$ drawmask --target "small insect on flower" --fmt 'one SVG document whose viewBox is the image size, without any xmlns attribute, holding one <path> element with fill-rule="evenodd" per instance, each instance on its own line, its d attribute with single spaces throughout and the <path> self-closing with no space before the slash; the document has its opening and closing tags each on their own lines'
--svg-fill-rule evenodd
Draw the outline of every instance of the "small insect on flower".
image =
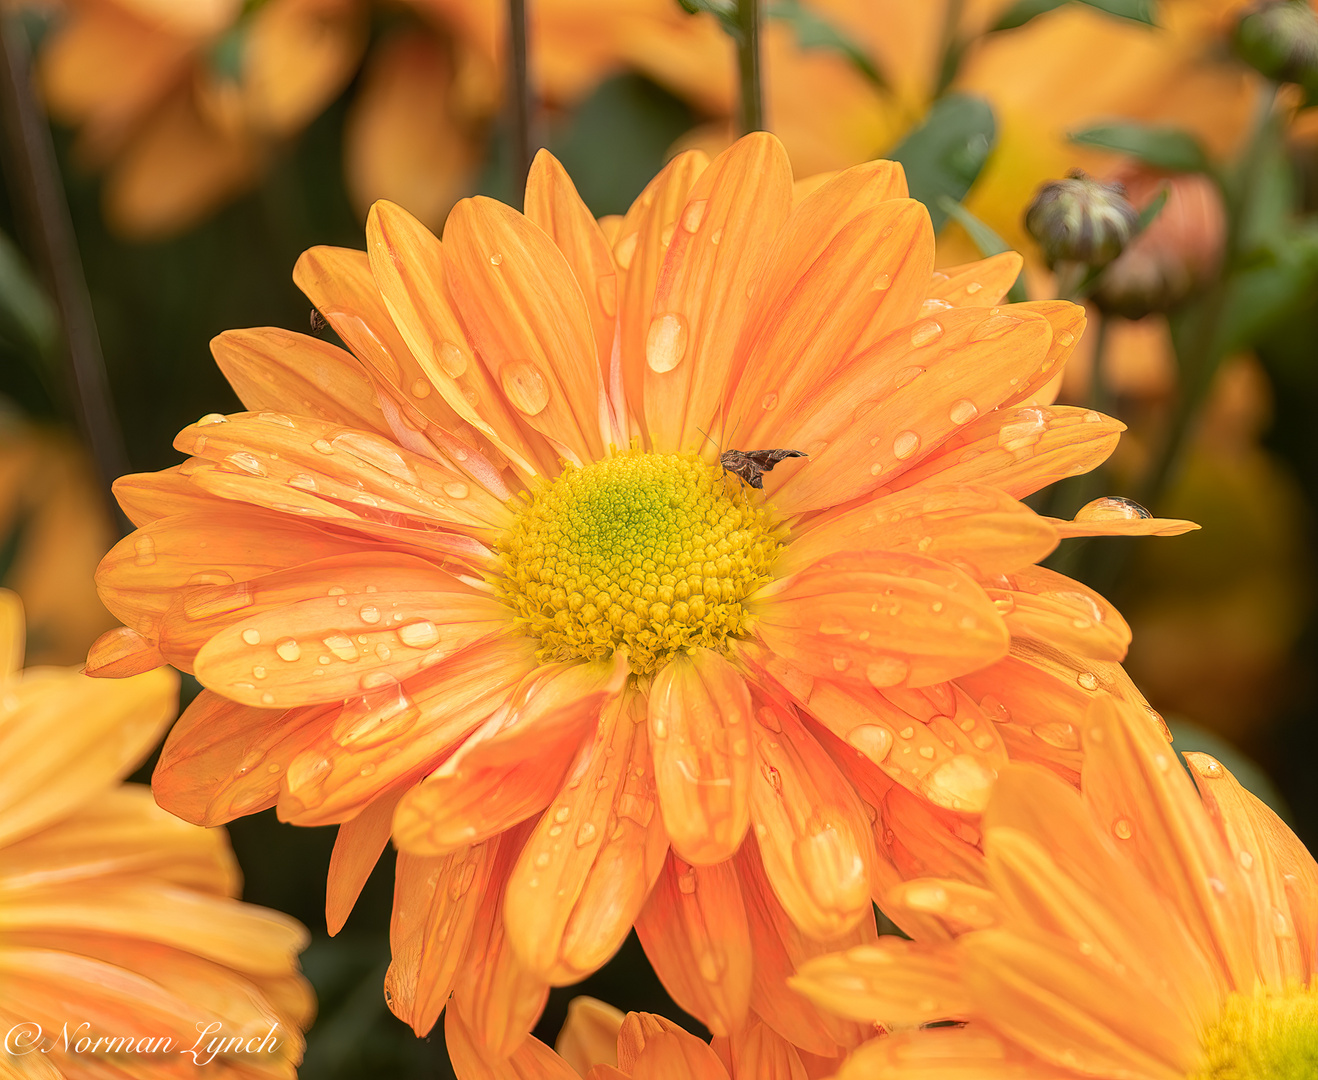
<svg viewBox="0 0 1318 1080">
<path fill-rule="evenodd" d="M 763 489 L 763 473 L 771 470 L 782 460 L 789 458 L 807 457 L 808 455 L 801 451 L 786 449 L 774 449 L 750 451 L 742 451 L 731 449 L 720 454 L 720 464 L 724 471 L 738 476 L 743 482 L 756 489 Z"/>
</svg>

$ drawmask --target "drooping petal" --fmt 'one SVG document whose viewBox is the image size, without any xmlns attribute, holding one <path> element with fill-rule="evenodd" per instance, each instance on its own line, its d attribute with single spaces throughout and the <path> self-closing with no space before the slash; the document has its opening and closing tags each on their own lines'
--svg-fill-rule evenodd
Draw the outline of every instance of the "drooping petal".
<svg viewBox="0 0 1318 1080">
<path fill-rule="evenodd" d="M 644 406 L 646 430 L 655 449 L 662 451 L 690 450 L 706 442 L 698 428 L 708 429 L 717 412 L 732 369 L 734 351 L 749 304 L 748 289 L 762 271 L 763 262 L 790 208 L 791 174 L 784 147 L 774 136 L 761 132 L 744 137 L 717 158 L 693 185 L 660 270 L 645 341 Z"/>
<path fill-rule="evenodd" d="M 899 685 L 922 686 L 942 682 L 994 662 L 1007 652 L 1008 632 L 994 605 L 968 576 L 945 563 L 923 556 L 874 551 L 840 553 L 822 559 L 752 599 L 755 632 L 771 650 L 813 675 L 880 688 Z"/>
<path fill-rule="evenodd" d="M 875 943 L 808 960 L 789 985 L 829 1011 L 856 1020 L 895 1026 L 905 1026 L 968 1017 L 975 1005 L 960 982 L 958 963 L 953 949 L 927 946 L 893 937 L 882 937 Z"/>
<path fill-rule="evenodd" d="M 1082 656 L 1112 661 L 1124 660 L 1131 638 L 1131 629 L 1114 606 L 1084 585 L 1045 568 L 1030 566 L 1008 574 L 1006 587 L 987 585 L 985 591 L 998 607 L 1013 637 L 1035 638 L 1075 652 Z"/>
<path fill-rule="evenodd" d="M 677 656 L 657 675 L 649 697 L 649 727 L 660 808 L 673 849 L 688 862 L 706 866 L 732 857 L 750 823 L 749 794 L 752 765 L 749 725 L 751 702 L 743 675 L 713 650 L 697 650 L 691 654 Z"/>
<path fill-rule="evenodd" d="M 730 863 L 696 867 L 671 854 L 636 924 L 637 933 L 654 968 L 673 999 L 717 1035 L 727 1035 L 739 1029 L 745 1021 L 750 1002 L 752 969 L 752 942 L 737 877 Z"/>
<path fill-rule="evenodd" d="M 394 810 L 405 789 L 399 786 L 375 799 L 355 818 L 339 826 L 327 874 L 326 893 L 326 923 L 330 936 L 336 935 L 347 920 L 361 891 L 388 843 Z"/>
<path fill-rule="evenodd" d="M 149 671 L 166 663 L 165 659 L 152 641 L 129 627 L 117 627 L 100 636 L 90 648 L 84 672 L 87 676 L 95 678 L 121 678 Z"/>
<path fill-rule="evenodd" d="M 1175 536 L 1199 529 L 1199 525 L 1188 520 L 1157 518 L 1143 515 L 1122 499 L 1099 499 L 1078 511 L 1075 520 L 1051 519 L 1060 538 L 1095 536 Z M 1115 504 L 1105 508 L 1104 503 Z"/>
</svg>

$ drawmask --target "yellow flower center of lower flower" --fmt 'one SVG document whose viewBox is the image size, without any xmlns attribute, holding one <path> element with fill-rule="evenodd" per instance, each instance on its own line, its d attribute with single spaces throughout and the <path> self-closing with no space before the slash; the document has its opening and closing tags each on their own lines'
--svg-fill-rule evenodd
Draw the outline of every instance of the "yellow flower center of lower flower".
<svg viewBox="0 0 1318 1080">
<path fill-rule="evenodd" d="M 1318 1076 L 1318 989 L 1298 987 L 1284 994 L 1233 995 L 1228 998 L 1221 1017 L 1204 1034 L 1201 1064 L 1186 1080 L 1308 1080 Z"/>
<path fill-rule="evenodd" d="M 756 504 L 741 482 L 691 454 L 647 454 L 634 450 L 579 468 L 571 466 L 531 498 L 499 545 L 504 572 L 498 584 L 522 628 L 539 640 L 542 661 L 600 660 L 625 647 L 635 675 L 651 676 L 678 652 L 703 647 L 726 651 L 729 640 L 745 633 L 745 598 L 771 578 L 771 566 L 781 544 L 765 507 Z"/>
</svg>

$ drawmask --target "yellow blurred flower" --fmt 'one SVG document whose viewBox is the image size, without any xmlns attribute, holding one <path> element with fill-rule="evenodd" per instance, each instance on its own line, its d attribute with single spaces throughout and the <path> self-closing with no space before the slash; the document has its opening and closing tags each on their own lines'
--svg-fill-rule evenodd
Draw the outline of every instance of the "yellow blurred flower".
<svg viewBox="0 0 1318 1080">
<path fill-rule="evenodd" d="M 1318 1068 L 1318 865 L 1286 826 L 1207 754 L 1187 753 L 1193 784 L 1141 711 L 1105 697 L 1096 701 L 1083 729 L 1085 757 L 1079 792 L 1044 770 L 1016 764 L 1003 771 L 983 820 L 985 876 L 973 884 L 960 877 L 909 880 L 888 893 L 888 905 L 931 923 L 935 931 L 919 944 L 894 938 L 805 964 L 795 984 L 816 1002 L 845 1016 L 906 1028 L 934 1021 L 969 1021 L 966 1027 L 899 1031 L 873 1040 L 853 1054 L 838 1074 L 839 1080 L 943 1076 L 1126 1080 L 1196 1080 L 1229 1075 L 1299 1080 Z"/>
<path fill-rule="evenodd" d="M 119 783 L 157 741 L 176 710 L 178 678 L 164 668 L 115 683 L 97 682 L 67 668 L 22 669 L 22 609 L 13 593 L 0 592 L 0 1040 L 0 1074 L 83 1078 L 191 1075 L 191 1063 L 205 1063 L 209 1040 L 224 1037 L 227 1047 L 212 1059 L 219 1076 L 293 1078 L 313 1008 L 310 989 L 298 973 L 296 956 L 308 943 L 303 927 L 282 915 L 238 902 L 239 874 L 222 830 L 198 829 L 159 809 L 146 786 Z M 141 1052 L 142 1039 L 151 1039 L 157 1053 Z M 197 1059 L 187 1056 L 205 1028 Z M 134 1050 L 110 1043 L 131 1038 Z M 159 1052 L 161 1039 L 172 1040 L 169 1051 Z"/>
</svg>

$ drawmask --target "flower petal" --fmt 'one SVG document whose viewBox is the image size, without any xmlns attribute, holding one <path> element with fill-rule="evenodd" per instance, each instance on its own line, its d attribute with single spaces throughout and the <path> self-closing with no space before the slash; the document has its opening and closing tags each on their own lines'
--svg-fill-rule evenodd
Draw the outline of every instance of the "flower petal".
<svg viewBox="0 0 1318 1080">
<path fill-rule="evenodd" d="M 328 870 L 326 888 L 326 923 L 330 936 L 336 936 L 349 916 L 361 891 L 389 841 L 394 810 L 407 786 L 399 785 L 374 800 L 356 817 L 339 826 Z"/>
<path fill-rule="evenodd" d="M 707 866 L 732 857 L 750 823 L 749 790 L 752 767 L 749 726 L 751 703 L 743 675 L 718 653 L 704 649 L 675 657 L 657 675 L 649 696 L 649 730 L 660 809 L 673 849 L 688 862 Z"/>
<path fill-rule="evenodd" d="M 1131 629 L 1114 606 L 1084 585 L 1045 568 L 1030 566 L 1006 575 L 1007 587 L 986 586 L 986 593 L 1000 610 L 1013 637 L 1034 638 L 1088 657 L 1112 661 L 1124 660 L 1131 638 Z"/>
<path fill-rule="evenodd" d="M 118 627 L 101 635 L 90 648 L 84 672 L 90 678 L 120 678 L 140 674 L 165 664 L 166 660 L 150 640 L 129 627 Z"/>
<path fill-rule="evenodd" d="M 999 1037 L 986 1028 L 937 1028 L 887 1034 L 866 1043 L 847 1058 L 834 1080 L 871 1080 L 876 1076 L 887 1080 L 1058 1080 L 1060 1075 L 1055 1067 L 1026 1058 L 1018 1049 L 1009 1049 Z"/>
<path fill-rule="evenodd" d="M 923 556 L 880 551 L 842 553 L 813 564 L 753 599 L 754 630 L 770 649 L 812 675 L 882 688 L 895 685 L 922 686 L 942 682 L 994 662 L 1006 653 L 1009 637 L 1001 617 L 980 588 L 968 576 L 946 564 Z"/>
<path fill-rule="evenodd" d="M 555 1051 L 583 1077 L 592 1066 L 602 1063 L 617 1067 L 617 1035 L 625 1016 L 621 1011 L 606 1003 L 582 994 L 568 1002 L 566 1018 L 555 1043 Z"/>
<path fill-rule="evenodd" d="M 879 942 L 808 960 L 790 982 L 790 986 L 830 1012 L 858 1021 L 895 1026 L 905 1026 L 968 1017 L 975 1006 L 959 980 L 959 965 L 954 950 L 924 945 L 894 937 L 880 937 Z"/>
<path fill-rule="evenodd" d="M 224 506 L 223 502 L 193 485 L 184 471 L 184 464 L 153 473 L 125 474 L 114 481 L 112 490 L 124 513 L 135 526 L 140 527 L 158 519 L 193 511 L 205 512 Z"/>
<path fill-rule="evenodd" d="M 738 1030 L 745 1022 L 750 1001 L 752 970 L 752 943 L 737 877 L 730 863 L 696 867 L 671 854 L 635 926 L 648 958 L 666 988 L 677 1004 L 700 1020 L 716 1035 L 727 1035 Z"/>
<path fill-rule="evenodd" d="M 733 1075 L 768 1080 L 808 1080 L 807 1071 L 795 1047 L 770 1027 L 757 1019 L 748 1024 L 732 1042 L 731 1051 L 734 1064 Z"/>
<path fill-rule="evenodd" d="M 1199 529 L 1199 524 L 1186 520 L 1122 515 L 1109 518 L 1100 518 L 1078 515 L 1075 520 L 1047 518 L 1055 527 L 1060 538 L 1099 536 L 1175 536 Z"/>
<path fill-rule="evenodd" d="M 1013 251 L 1006 251 L 978 261 L 934 271 L 927 295 L 931 299 L 938 299 L 953 306 L 993 307 L 1001 303 L 1019 276 L 1024 261 L 1021 255 Z"/>
<path fill-rule="evenodd" d="M 636 1061 L 631 1075 L 633 1080 L 671 1080 L 675 1077 L 681 1077 L 685 1080 L 728 1080 L 727 1072 L 710 1046 L 686 1031 L 663 1031 L 650 1038 Z"/>
<path fill-rule="evenodd" d="M 457 1080 L 579 1080 L 578 1074 L 546 1045 L 528 1035 L 506 1059 L 492 1061 L 482 1055 L 470 1030 L 453 1008 L 446 1013 L 444 1036 L 445 1044 Z"/>
<path fill-rule="evenodd" d="M 766 256 L 790 209 L 791 173 L 785 150 L 774 136 L 759 131 L 741 139 L 711 163 L 692 187 L 659 273 L 645 345 L 644 398 L 645 426 L 656 451 L 692 450 L 706 441 L 697 428 L 708 428 L 719 409 L 732 370 L 734 350 L 750 302 L 747 290 L 761 273 Z"/>
</svg>

